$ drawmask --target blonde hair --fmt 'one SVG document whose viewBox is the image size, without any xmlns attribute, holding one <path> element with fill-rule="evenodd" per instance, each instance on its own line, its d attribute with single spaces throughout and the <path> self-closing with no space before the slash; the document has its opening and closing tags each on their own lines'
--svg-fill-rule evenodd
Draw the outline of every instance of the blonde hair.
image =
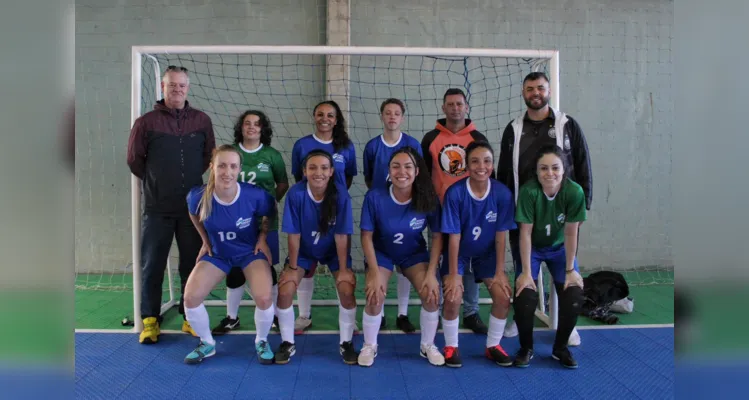
<svg viewBox="0 0 749 400">
<path fill-rule="evenodd" d="M 213 150 L 210 167 L 210 172 L 207 185 L 198 204 L 199 210 L 199 220 L 202 222 L 206 220 L 211 213 L 212 209 L 212 198 L 215 187 L 215 174 L 213 168 L 215 168 L 217 156 L 221 153 L 226 152 L 233 152 L 239 156 L 240 164 L 242 163 L 242 155 L 233 145 L 224 144 Z"/>
</svg>

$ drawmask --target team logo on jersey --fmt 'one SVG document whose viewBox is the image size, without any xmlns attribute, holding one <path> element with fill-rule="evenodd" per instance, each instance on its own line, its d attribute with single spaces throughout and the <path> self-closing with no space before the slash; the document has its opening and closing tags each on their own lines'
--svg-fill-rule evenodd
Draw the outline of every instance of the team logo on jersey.
<svg viewBox="0 0 749 400">
<path fill-rule="evenodd" d="M 557 221 L 562 224 L 564 223 L 565 219 L 565 214 L 562 213 L 557 216 Z"/>
<path fill-rule="evenodd" d="M 456 144 L 448 144 L 440 150 L 438 160 L 442 171 L 452 176 L 460 176 L 464 174 L 466 170 L 465 154 L 465 150 L 463 146 Z"/>
<path fill-rule="evenodd" d="M 419 230 L 423 228 L 425 221 L 425 219 L 420 219 L 414 218 L 410 221 L 409 226 L 414 230 Z"/>
<path fill-rule="evenodd" d="M 556 138 L 556 132 L 554 127 L 550 127 L 548 131 L 548 136 L 551 138 Z"/>
<path fill-rule="evenodd" d="M 496 222 L 498 213 L 491 211 L 489 211 L 486 215 L 486 217 L 485 217 L 488 222 Z"/>
<path fill-rule="evenodd" d="M 267 164 L 261 162 L 257 164 L 257 169 L 262 172 L 267 172 L 270 170 L 270 166 Z"/>
<path fill-rule="evenodd" d="M 240 217 L 236 222 L 236 225 L 238 229 L 243 229 L 247 227 L 251 224 L 252 218 L 253 217 L 245 218 Z"/>
<path fill-rule="evenodd" d="M 332 156 L 334 162 L 345 163 L 345 159 L 343 155 L 339 153 L 334 153 Z"/>
</svg>

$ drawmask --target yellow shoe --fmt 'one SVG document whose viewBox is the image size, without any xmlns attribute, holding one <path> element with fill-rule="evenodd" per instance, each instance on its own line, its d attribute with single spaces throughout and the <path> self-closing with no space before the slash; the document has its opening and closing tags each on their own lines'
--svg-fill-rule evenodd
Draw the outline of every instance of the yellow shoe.
<svg viewBox="0 0 749 400">
<path fill-rule="evenodd" d="M 139 337 L 139 342 L 143 344 L 153 344 L 157 342 L 160 331 L 159 323 L 155 317 L 148 317 L 143 320 L 144 327 Z"/>
<path fill-rule="evenodd" d="M 183 320 L 182 331 L 183 332 L 190 333 L 191 335 L 195 337 L 199 337 L 195 331 L 192 328 L 189 322 L 185 320 L 184 322 Z"/>
</svg>

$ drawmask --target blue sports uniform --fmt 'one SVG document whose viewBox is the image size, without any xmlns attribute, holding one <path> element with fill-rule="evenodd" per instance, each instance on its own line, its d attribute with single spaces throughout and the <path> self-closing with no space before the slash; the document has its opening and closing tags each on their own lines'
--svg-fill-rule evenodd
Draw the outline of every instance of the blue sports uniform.
<svg viewBox="0 0 749 400">
<path fill-rule="evenodd" d="M 430 257 L 424 237 L 423 232 L 428 225 L 431 231 L 438 232 L 440 228 L 441 212 L 439 205 L 429 214 L 414 211 L 410 205 L 410 201 L 406 203 L 398 203 L 392 193 L 392 187 L 373 189 L 367 192 L 362 208 L 360 225 L 362 230 L 373 232 L 373 243 L 378 265 L 393 271 L 395 265 L 404 269 L 423 262 L 429 262 Z"/>
<path fill-rule="evenodd" d="M 237 182 L 238 188 L 236 197 L 229 203 L 225 203 L 213 194 L 211 213 L 203 224 L 210 241 L 213 256 L 203 255 L 200 260 L 209 262 L 228 274 L 233 265 L 244 268 L 252 261 L 263 258 L 269 261 L 270 255 L 265 255 L 261 252 L 254 254 L 262 217 L 271 217 L 275 211 L 275 201 L 266 191 L 250 184 Z M 201 198 L 207 186 L 203 185 L 192 189 L 188 194 L 187 199 L 189 211 L 193 216 L 199 216 Z"/>
<path fill-rule="evenodd" d="M 393 153 L 402 148 L 408 146 L 414 148 L 423 158 L 420 142 L 405 133 L 401 133 L 401 136 L 396 144 L 392 145 L 386 144 L 382 134 L 368 141 L 365 147 L 363 155 L 363 172 L 366 180 L 371 181 L 372 184 L 371 189 L 380 188 L 386 188 L 390 181 L 389 176 L 389 162 Z"/>
<path fill-rule="evenodd" d="M 332 141 L 326 142 L 322 141 L 314 135 L 308 135 L 297 140 L 294 144 L 292 151 L 292 174 L 298 182 L 302 181 L 303 175 L 303 162 L 308 153 L 314 150 L 323 150 L 331 154 L 334 163 L 335 182 L 347 189 L 346 179 L 348 175 L 352 177 L 357 175 L 356 154 L 353 143 L 338 151 L 335 151 Z"/>
<path fill-rule="evenodd" d="M 351 198 L 344 185 L 337 185 L 336 217 L 325 235 L 321 235 L 319 230 L 321 203 L 315 200 L 308 188 L 308 183 L 306 179 L 292 186 L 287 193 L 282 224 L 282 231 L 288 234 L 300 234 L 300 244 L 297 262 L 297 266 L 309 271 L 317 262 L 327 265 L 331 271 L 338 271 L 339 264 L 334 235 L 338 234 L 353 235 L 353 224 Z M 347 254 L 347 266 L 350 267 L 352 263 L 350 254 Z"/>
<path fill-rule="evenodd" d="M 494 277 L 496 270 L 496 258 L 495 237 L 496 233 L 516 228 L 513 195 L 505 185 L 495 180 L 490 178 L 488 191 L 480 200 L 471 191 L 469 185 L 469 178 L 465 178 L 456 182 L 448 188 L 445 195 L 442 213 L 442 233 L 449 234 L 461 234 L 458 258 L 458 271 L 462 275 L 465 268 L 470 266 L 473 270 L 476 281 Z M 445 277 L 449 272 L 449 259 L 447 250 L 444 251 L 440 274 Z"/>
</svg>

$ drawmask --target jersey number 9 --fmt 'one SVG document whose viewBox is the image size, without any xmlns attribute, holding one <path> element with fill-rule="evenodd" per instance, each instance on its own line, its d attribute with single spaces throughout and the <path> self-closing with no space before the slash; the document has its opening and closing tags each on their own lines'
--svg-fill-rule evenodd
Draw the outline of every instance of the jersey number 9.
<svg viewBox="0 0 749 400">
<path fill-rule="evenodd" d="M 481 234 L 481 227 L 477 226 L 473 228 L 472 233 L 474 237 L 473 239 L 474 241 L 478 240 Z"/>
</svg>

